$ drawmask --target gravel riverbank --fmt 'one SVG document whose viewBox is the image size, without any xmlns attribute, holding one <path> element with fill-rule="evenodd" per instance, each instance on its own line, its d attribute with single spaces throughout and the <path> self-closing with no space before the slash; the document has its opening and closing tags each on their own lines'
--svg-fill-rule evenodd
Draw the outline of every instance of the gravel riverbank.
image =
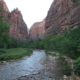
<svg viewBox="0 0 80 80">
<path fill-rule="evenodd" d="M 48 56 L 47 60 L 46 61 L 43 65 L 44 65 L 44 69 L 35 74 L 27 75 L 17 78 L 16 80 L 63 80 L 62 69 L 62 65 L 61 67 L 60 60 L 59 59 L 51 56 Z"/>
</svg>

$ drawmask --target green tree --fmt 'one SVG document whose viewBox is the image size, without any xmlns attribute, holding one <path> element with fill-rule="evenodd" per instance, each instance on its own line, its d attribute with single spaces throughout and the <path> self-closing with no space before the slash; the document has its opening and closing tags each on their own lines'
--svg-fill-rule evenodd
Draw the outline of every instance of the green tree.
<svg viewBox="0 0 80 80">
<path fill-rule="evenodd" d="M 9 43 L 9 24 L 5 21 L 2 19 L 0 19 L 0 47 L 2 48 L 6 48 L 8 43 Z"/>
</svg>

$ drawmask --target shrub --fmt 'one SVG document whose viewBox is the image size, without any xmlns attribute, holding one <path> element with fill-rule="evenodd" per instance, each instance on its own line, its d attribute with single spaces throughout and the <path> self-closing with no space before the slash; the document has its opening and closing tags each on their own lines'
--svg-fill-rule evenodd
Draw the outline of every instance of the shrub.
<svg viewBox="0 0 80 80">
<path fill-rule="evenodd" d="M 74 66 L 74 71 L 76 75 L 80 76 L 80 57 L 75 61 Z"/>
<path fill-rule="evenodd" d="M 80 0 L 71 0 L 75 3 L 80 3 Z"/>
</svg>

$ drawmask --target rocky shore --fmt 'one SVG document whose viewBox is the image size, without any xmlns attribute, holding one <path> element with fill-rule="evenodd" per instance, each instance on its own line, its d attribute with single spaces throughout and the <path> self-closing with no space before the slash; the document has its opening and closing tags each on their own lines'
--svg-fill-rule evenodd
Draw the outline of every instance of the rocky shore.
<svg viewBox="0 0 80 80">
<path fill-rule="evenodd" d="M 60 62 L 61 61 L 57 58 L 50 56 L 49 56 L 45 63 L 46 64 L 42 64 L 44 65 L 44 69 L 35 74 L 27 75 L 17 78 L 16 80 L 63 80 L 62 68 Z"/>
</svg>

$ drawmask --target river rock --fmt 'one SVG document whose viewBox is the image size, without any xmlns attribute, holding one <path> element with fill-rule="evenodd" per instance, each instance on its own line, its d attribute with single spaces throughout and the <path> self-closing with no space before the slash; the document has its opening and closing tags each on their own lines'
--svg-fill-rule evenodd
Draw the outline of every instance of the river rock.
<svg viewBox="0 0 80 80">
<path fill-rule="evenodd" d="M 36 74 L 27 75 L 20 77 L 17 79 L 15 80 L 63 80 L 62 67 L 59 60 L 55 58 L 49 57 L 48 56 L 48 60 L 47 58 L 45 65 L 44 63 L 45 68 L 44 69 L 40 71 Z M 52 58 L 52 59 L 51 60 L 51 58 Z"/>
</svg>

